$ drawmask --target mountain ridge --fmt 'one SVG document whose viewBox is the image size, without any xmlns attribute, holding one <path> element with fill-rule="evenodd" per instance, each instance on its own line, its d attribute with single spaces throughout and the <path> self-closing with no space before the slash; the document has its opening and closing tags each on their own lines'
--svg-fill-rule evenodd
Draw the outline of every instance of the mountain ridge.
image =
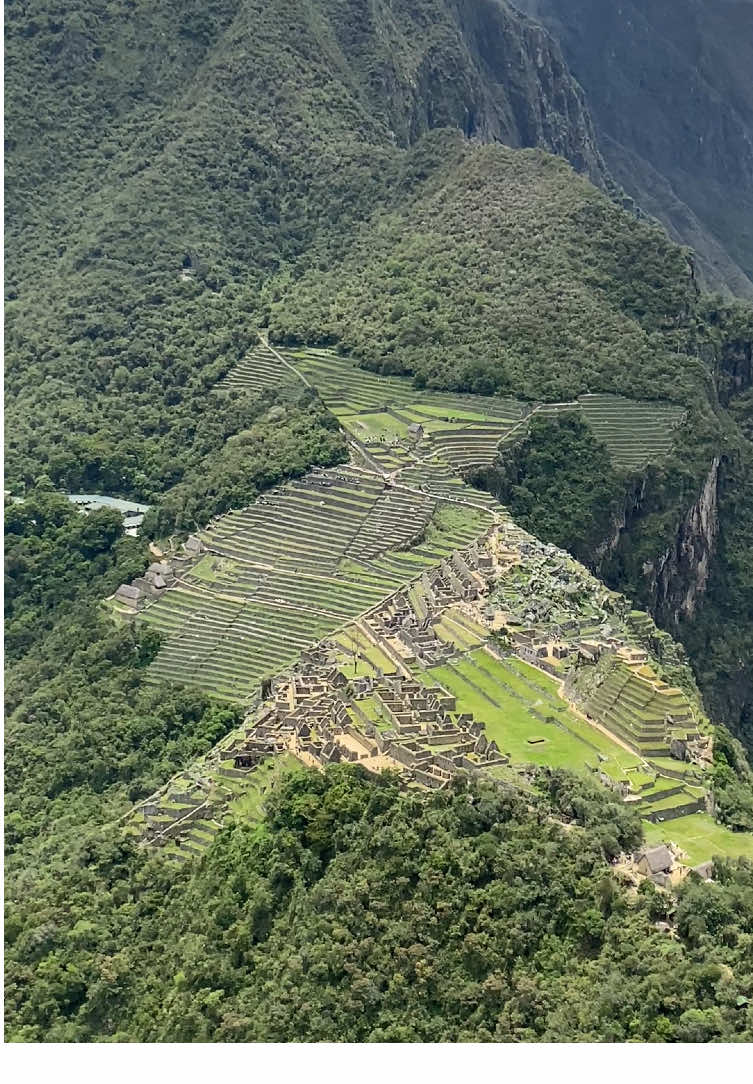
<svg viewBox="0 0 753 1084">
<path fill-rule="evenodd" d="M 748 0 L 659 0 L 630 0 L 617 6 L 584 0 L 515 0 L 515 6 L 545 24 L 559 42 L 573 72 L 584 90 L 597 129 L 599 144 L 613 177 L 648 212 L 663 221 L 673 238 L 696 249 L 702 274 L 710 287 L 728 289 L 742 297 L 753 297 L 753 183 L 753 97 L 747 72 L 753 64 L 753 7 Z"/>
</svg>

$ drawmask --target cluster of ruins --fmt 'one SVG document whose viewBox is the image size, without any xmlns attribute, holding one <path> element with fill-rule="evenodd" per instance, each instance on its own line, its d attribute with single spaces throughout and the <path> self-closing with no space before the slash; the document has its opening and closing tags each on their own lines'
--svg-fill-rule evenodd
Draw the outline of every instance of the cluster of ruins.
<svg viewBox="0 0 753 1084">
<path fill-rule="evenodd" d="M 480 772 L 493 780 L 505 775 L 509 759 L 487 735 L 484 719 L 475 717 L 425 672 L 461 654 L 465 648 L 438 635 L 438 627 L 450 608 L 467 615 L 485 632 L 494 654 L 513 654 L 557 676 L 572 693 L 572 675 L 607 655 L 639 667 L 647 655 L 629 634 L 627 602 L 601 586 L 563 552 L 538 542 L 503 517 L 482 536 L 443 560 L 363 614 L 357 622 L 361 647 L 354 644 L 351 654 L 335 635 L 302 652 L 294 666 L 262 683 L 261 694 L 241 729 L 213 749 L 189 783 L 141 806 L 144 840 L 161 843 L 176 839 L 190 851 L 218 829 L 235 794 L 229 786 L 248 779 L 270 758 L 286 753 L 313 767 L 342 762 L 360 763 L 368 771 L 394 770 L 407 787 L 445 788 L 458 772 Z M 144 593 L 162 590 L 176 570 L 162 562 L 152 565 L 139 586 Z M 369 660 L 367 644 L 372 646 L 383 665 Z"/>
</svg>

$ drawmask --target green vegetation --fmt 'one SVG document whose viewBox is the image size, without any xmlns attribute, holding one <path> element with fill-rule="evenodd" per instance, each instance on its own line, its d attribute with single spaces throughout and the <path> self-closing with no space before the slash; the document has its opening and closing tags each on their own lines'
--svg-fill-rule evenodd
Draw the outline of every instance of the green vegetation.
<svg viewBox="0 0 753 1084">
<path fill-rule="evenodd" d="M 753 752 L 753 633 L 750 616 L 753 611 L 753 580 L 750 544 L 753 532 L 753 446 L 748 445 L 733 449 L 720 465 L 717 559 L 712 562 L 706 594 L 696 615 L 681 622 L 678 633 L 687 649 L 712 717 L 727 724 L 744 744 L 749 757 Z"/>
<path fill-rule="evenodd" d="M 713 777 L 714 797 L 720 819 L 734 830 L 745 832 L 753 832 L 753 772 L 742 745 L 725 728 L 717 727 L 714 732 Z"/>
<path fill-rule="evenodd" d="M 289 401 L 294 375 L 267 353 L 262 380 L 234 381 L 227 374 L 258 350 L 256 326 L 289 343 L 337 344 L 374 370 L 410 373 L 424 386 L 548 402 L 610 392 L 648 401 L 665 399 L 689 409 L 684 446 L 672 463 L 652 472 L 617 547 L 600 569 L 670 626 L 677 609 L 639 571 L 667 550 L 720 448 L 726 453 L 721 535 L 710 586 L 720 608 L 701 612 L 682 631 L 714 710 L 745 733 L 753 689 L 749 671 L 751 590 L 743 567 L 752 520 L 733 513 L 749 491 L 753 467 L 734 417 L 722 408 L 749 389 L 738 363 L 750 341 L 750 309 L 699 296 L 686 256 L 658 229 L 632 217 L 546 150 L 502 147 L 534 143 L 563 156 L 592 178 L 606 183 L 580 93 L 557 56 L 555 85 L 540 78 L 540 38 L 504 4 L 486 9 L 475 31 L 442 0 L 365 19 L 356 0 L 263 8 L 238 0 L 186 1 L 177 17 L 170 5 L 114 0 L 104 14 L 84 0 L 74 0 L 62 15 L 49 0 L 35 0 L 8 11 L 8 201 L 7 416 L 9 484 L 19 493 L 45 473 L 57 487 L 130 494 L 166 507 L 154 513 L 161 530 L 187 530 L 309 463 L 338 461 L 337 440 L 310 404 Z M 460 468 L 483 463 L 494 440 L 480 448 L 449 449 Z M 485 40 L 505 41 L 510 64 L 491 74 Z M 342 409 L 360 410 L 357 374 L 341 394 Z M 278 406 L 289 412 L 295 442 L 267 414 Z M 258 427 L 265 447 L 260 463 L 248 434 Z M 463 137 L 482 131 L 495 142 L 484 147 Z M 424 71 L 436 72 L 428 106 Z"/>
<path fill-rule="evenodd" d="M 272 406 L 241 430 L 228 436 L 215 452 L 187 467 L 181 481 L 170 489 L 156 508 L 148 513 L 142 531 L 160 537 L 166 536 L 174 530 L 185 532 L 195 530 L 214 516 L 249 504 L 263 491 L 291 477 L 298 477 L 315 465 L 326 467 L 342 462 L 346 457 L 345 445 L 334 418 L 315 400 L 304 393 L 297 402 Z M 226 404 L 218 401 L 215 407 L 220 415 L 227 410 Z"/>
<path fill-rule="evenodd" d="M 248 779 L 243 781 L 243 786 L 238 797 L 229 804 L 234 818 L 246 825 L 257 825 L 262 833 L 267 802 L 281 780 L 286 777 L 304 771 L 299 760 L 287 754 L 282 754 L 265 761 L 257 767 Z"/>
<path fill-rule="evenodd" d="M 120 517 L 101 511 L 86 517 L 57 495 L 36 493 L 23 504 L 9 507 L 6 519 L 6 602 L 13 617 L 8 630 L 14 630 L 6 673 L 6 845 L 9 881 L 23 873 L 33 896 L 35 879 L 43 872 L 43 855 L 68 848 L 82 830 L 117 819 L 168 779 L 179 768 L 211 746 L 240 720 L 235 707 L 213 703 L 203 694 L 164 687 L 156 691 L 143 684 L 145 670 L 159 649 L 160 637 L 150 630 L 137 631 L 129 624 L 116 626 L 99 603 L 100 595 L 145 563 L 142 548 L 134 539 L 123 539 Z M 27 578 L 33 576 L 39 587 L 35 590 Z"/>
<path fill-rule="evenodd" d="M 533 150 L 518 152 L 499 146 L 470 146 L 457 136 L 436 133 L 413 154 L 426 179 L 402 204 L 366 223 L 340 266 L 324 272 L 309 271 L 272 308 L 270 330 L 278 341 L 335 343 L 377 371 L 414 373 L 421 386 L 489 394 L 513 394 L 531 400 L 569 400 L 585 392 L 613 392 L 634 398 L 682 401 L 704 384 L 703 365 L 687 352 L 678 367 L 677 350 L 691 347 L 692 326 L 685 315 L 694 308 L 693 290 L 684 254 L 659 230 L 630 219 L 560 161 Z M 469 234 L 469 222 L 485 225 Z"/>
<path fill-rule="evenodd" d="M 6 500 L 4 512 L 5 548 L 5 649 L 8 660 L 17 660 L 33 647 L 63 613 L 85 600 L 91 602 L 111 593 L 124 581 L 142 573 L 147 557 L 146 547 L 134 539 L 124 537 L 121 514 L 103 508 L 87 515 L 66 499 L 42 486 L 30 492 L 22 504 Z"/>
<path fill-rule="evenodd" d="M 751 894 L 753 874 L 749 863 L 720 863 L 717 884 L 686 883 L 675 901 L 650 889 L 631 899 L 613 877 L 604 856 L 612 848 L 634 845 L 636 820 L 604 793 L 559 774 L 541 778 L 538 797 L 491 789 L 403 795 L 389 778 L 369 779 L 356 767 L 292 775 L 267 801 L 263 827 L 239 822 L 218 834 L 200 862 L 176 866 L 165 858 L 136 851 L 106 833 L 76 843 L 70 860 L 54 855 L 34 897 L 11 890 L 6 924 L 7 1036 L 11 1041 L 440 1041 L 670 1041 L 749 1040 Z M 652 927 L 659 918 L 673 922 L 678 939 L 668 939 Z M 556 822 L 558 816 L 573 821 L 567 832 Z"/>
<path fill-rule="evenodd" d="M 751 1038 L 751 866 L 720 862 L 715 886 L 689 884 L 678 897 L 624 894 L 605 859 L 640 842 L 640 817 L 583 779 L 541 772 L 520 798 L 511 787 L 414 792 L 353 769 L 287 773 L 288 761 L 227 785 L 237 819 L 225 828 L 198 820 L 190 846 L 140 850 L 119 821 L 243 722 L 240 702 L 299 653 L 485 530 L 493 497 L 468 492 L 453 472 L 486 463 L 531 405 L 615 394 L 652 403 L 669 424 L 688 413 L 671 443 L 652 429 L 636 451 L 602 400 L 590 400 L 593 430 L 620 465 L 667 453 L 642 473 L 618 548 L 604 556 L 603 571 L 669 624 L 685 583 L 660 590 L 642 570 L 666 552 L 720 452 L 720 533 L 709 585 L 715 599 L 682 631 L 723 718 L 750 718 L 752 464 L 744 404 L 725 409 L 745 385 L 750 313 L 699 296 L 685 255 L 656 228 L 627 215 L 554 153 L 606 184 L 581 94 L 553 47 L 504 3 L 484 6 L 477 24 L 460 4 L 365 5 L 359 0 L 216 0 L 27 1 L 7 6 L 7 486 L 25 502 L 6 509 L 8 632 L 6 759 L 7 1025 L 11 1041 L 424 1040 L 718 1040 Z M 81 517 L 53 489 L 128 495 L 152 504 L 142 539 L 198 532 L 227 563 L 191 572 L 133 622 L 119 621 L 98 601 L 149 560 L 110 512 Z M 526 695 L 520 670 L 498 680 L 470 662 L 446 675 L 519 745 L 545 731 L 555 763 L 585 766 L 596 755 L 542 686 Z M 336 420 L 363 413 L 381 416 L 373 435 L 384 471 L 401 470 L 396 487 L 351 468 L 300 478 L 313 466 L 333 467 L 346 457 Z M 720 749 L 713 770 L 722 814 L 742 828 L 750 817 L 745 761 L 733 746 Z M 424 416 L 434 458 L 411 464 L 378 438 Z M 559 491 L 585 517 L 598 479 L 595 440 L 572 435 L 588 475 Z M 352 362 L 309 349 L 287 360 L 259 343 L 259 328 L 286 346 L 338 347 Z M 660 917 L 674 921 L 678 940 L 660 938 L 651 924 Z M 166 791 L 161 809 L 179 813 L 189 806 Z M 542 483 L 550 530 L 562 529 Z M 505 62 L 489 59 L 488 41 L 499 41 Z"/>
<path fill-rule="evenodd" d="M 523 438 L 511 447 L 507 446 L 494 467 L 477 475 L 477 481 L 496 495 L 523 527 L 542 538 L 570 551 L 579 560 L 592 563 L 596 548 L 608 534 L 625 497 L 626 479 L 610 464 L 607 446 L 600 441 L 586 423 L 573 413 L 565 413 L 550 417 L 533 417 Z"/>
</svg>

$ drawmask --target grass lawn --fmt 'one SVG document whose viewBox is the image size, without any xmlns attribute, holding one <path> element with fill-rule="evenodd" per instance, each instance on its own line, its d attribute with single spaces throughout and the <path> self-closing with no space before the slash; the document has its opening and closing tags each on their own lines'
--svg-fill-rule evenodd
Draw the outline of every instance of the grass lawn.
<svg viewBox="0 0 753 1084">
<path fill-rule="evenodd" d="M 473 637 L 479 641 L 483 641 L 489 638 L 489 630 L 475 621 L 463 611 L 455 607 L 450 607 L 446 612 L 444 616 L 467 631 Z"/>
<path fill-rule="evenodd" d="M 652 756 L 650 759 L 651 764 L 661 771 L 665 768 L 682 774 L 691 777 L 697 774 L 698 770 L 697 766 L 686 762 L 682 762 L 670 757 L 658 757 Z"/>
<path fill-rule="evenodd" d="M 391 725 L 386 719 L 383 713 L 383 710 L 376 700 L 374 696 L 369 696 L 355 702 L 362 713 L 380 730 L 389 729 Z"/>
<path fill-rule="evenodd" d="M 496 707 L 462 677 L 447 667 L 437 667 L 427 671 L 431 678 L 457 697 L 458 711 L 471 711 L 476 718 L 484 723 L 486 736 L 496 741 L 500 751 L 508 755 L 515 764 L 533 764 L 568 768 L 575 771 L 585 771 L 596 759 L 595 753 L 586 746 L 552 724 L 541 722 L 529 713 L 517 699 L 494 686 L 490 686 L 490 693 L 497 703 Z"/>
<path fill-rule="evenodd" d="M 193 568 L 190 572 L 202 581 L 212 583 L 216 582 L 220 575 L 233 572 L 237 566 L 237 562 L 227 558 L 214 556 L 207 553 Z"/>
<path fill-rule="evenodd" d="M 492 414 L 486 414 L 474 411 L 460 409 L 447 405 L 436 406 L 419 402 L 410 407 L 419 418 L 423 417 L 448 422 L 458 421 L 465 422 L 493 423 L 499 421 L 498 417 Z"/>
<path fill-rule="evenodd" d="M 458 685 L 450 690 L 457 695 L 459 710 L 470 710 L 485 723 L 487 735 L 495 740 L 502 751 L 507 753 L 515 764 L 527 762 L 582 771 L 598 765 L 613 778 L 627 780 L 624 769 L 638 764 L 638 758 L 623 750 L 602 733 L 574 716 L 558 696 L 556 682 L 523 663 L 518 664 L 530 670 L 513 674 L 484 650 L 473 651 L 471 658 L 457 661 L 454 665 L 462 676 L 463 686 Z M 541 715 L 553 715 L 568 729 L 564 731 L 550 723 L 541 723 L 513 693 L 526 698 Z M 498 710 L 466 682 L 467 677 L 499 705 Z M 456 676 L 448 667 L 442 667 L 449 684 Z M 534 690 L 522 680 L 522 673 L 535 684 Z M 529 740 L 544 737 L 544 742 L 531 745 Z M 597 750 L 609 760 L 598 763 Z M 431 674 L 446 685 L 436 669 Z M 467 702 L 474 695 L 474 707 Z"/>
<path fill-rule="evenodd" d="M 695 865 L 708 860 L 717 855 L 729 857 L 743 856 L 753 860 L 753 833 L 736 833 L 717 823 L 707 813 L 696 813 L 659 824 L 644 821 L 644 832 L 647 843 L 673 842 L 686 852 L 689 865 Z"/>
<path fill-rule="evenodd" d="M 489 518 L 476 510 L 472 508 L 449 504 L 442 504 L 437 510 L 432 519 L 431 527 L 449 531 L 460 529 L 464 531 L 477 529 L 480 535 L 489 522 Z"/>
<path fill-rule="evenodd" d="M 392 589 L 392 581 L 390 577 L 376 575 L 372 570 L 361 564 L 348 558 L 342 558 L 338 565 L 338 570 L 343 573 L 355 578 L 359 584 L 372 585 L 380 589 L 384 589 L 388 594 Z"/>
<path fill-rule="evenodd" d="M 376 412 L 371 414 L 354 414 L 343 418 L 343 422 L 350 432 L 358 439 L 368 441 L 382 438 L 386 440 L 397 439 L 405 439 L 407 435 L 407 426 L 386 412 Z"/>
<path fill-rule="evenodd" d="M 557 716 L 562 719 L 563 723 L 597 747 L 600 752 L 607 756 L 623 769 L 634 768 L 640 766 L 640 759 L 633 753 L 623 749 L 600 731 L 571 713 L 563 700 L 559 697 L 557 683 L 545 673 L 517 658 L 508 660 L 510 666 L 520 678 L 525 680 L 520 684 L 515 684 L 514 679 L 508 683 L 512 685 L 519 691 L 525 688 L 525 681 L 541 689 L 546 699 L 547 709 L 552 705 Z M 486 658 L 494 666 L 496 662 L 487 655 L 478 654 L 477 663 L 486 667 Z M 503 669 L 502 678 L 507 680 Z"/>
<path fill-rule="evenodd" d="M 464 651 L 478 644 L 479 640 L 465 630 L 449 619 L 446 612 L 441 621 L 434 625 L 434 630 L 437 636 L 445 642 L 453 644 L 456 647 Z"/>
<path fill-rule="evenodd" d="M 337 659 L 337 665 L 340 672 L 350 681 L 360 677 L 372 675 L 376 672 L 370 663 L 362 658 L 358 660 L 357 664 L 352 661 L 350 656 L 345 654 L 342 655 L 338 654 Z"/>
</svg>

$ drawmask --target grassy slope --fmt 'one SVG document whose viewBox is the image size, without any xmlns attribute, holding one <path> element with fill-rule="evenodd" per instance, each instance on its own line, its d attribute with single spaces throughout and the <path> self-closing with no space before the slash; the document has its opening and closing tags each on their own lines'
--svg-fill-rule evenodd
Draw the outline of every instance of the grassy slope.
<svg viewBox="0 0 753 1084">
<path fill-rule="evenodd" d="M 739 855 L 753 860 L 753 837 L 744 833 L 734 832 L 715 822 L 708 814 L 698 813 L 689 816 L 675 819 L 669 822 L 657 824 L 645 824 L 645 837 L 649 844 L 670 841 L 680 846 L 687 854 L 688 864 L 693 865 L 707 861 L 715 855 Z"/>
</svg>

